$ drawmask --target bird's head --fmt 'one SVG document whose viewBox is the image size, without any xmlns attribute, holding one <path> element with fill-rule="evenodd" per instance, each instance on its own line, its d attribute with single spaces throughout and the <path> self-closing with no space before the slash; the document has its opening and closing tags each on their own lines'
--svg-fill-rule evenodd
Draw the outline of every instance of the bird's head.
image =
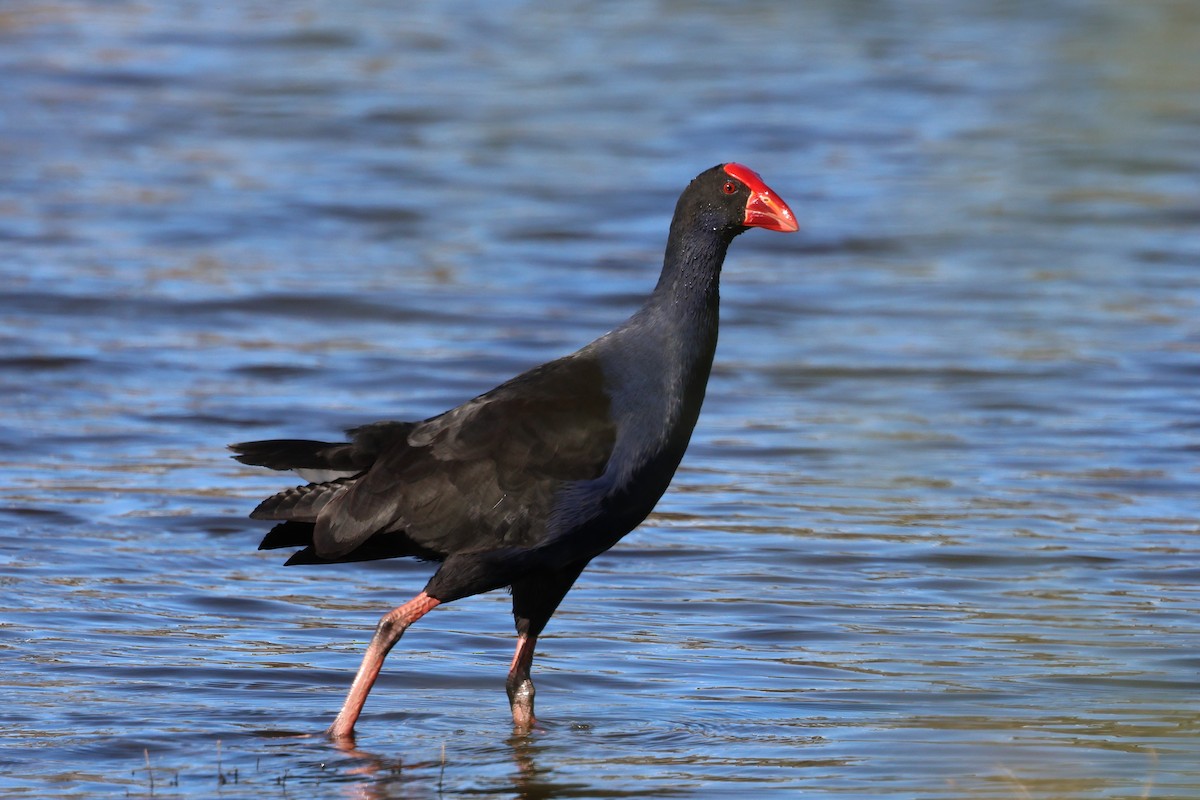
<svg viewBox="0 0 1200 800">
<path fill-rule="evenodd" d="M 706 226 L 726 230 L 733 236 L 753 226 L 781 232 L 795 232 L 799 226 L 791 209 L 752 169 L 733 162 L 716 166 L 696 177 L 681 198 L 681 205 L 691 205 L 695 216 Z"/>
<path fill-rule="evenodd" d="M 799 226 L 791 209 L 775 192 L 764 183 L 759 175 L 745 166 L 737 163 L 727 163 L 720 168 L 728 178 L 721 186 L 722 194 L 744 200 L 744 215 L 742 224 L 747 227 L 758 227 L 781 232 L 796 232 Z"/>
</svg>

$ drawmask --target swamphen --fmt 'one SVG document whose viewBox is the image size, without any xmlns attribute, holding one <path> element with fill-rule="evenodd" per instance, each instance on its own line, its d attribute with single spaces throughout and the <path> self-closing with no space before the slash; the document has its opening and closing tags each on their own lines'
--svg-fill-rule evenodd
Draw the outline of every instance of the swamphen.
<svg viewBox="0 0 1200 800">
<path fill-rule="evenodd" d="M 570 355 L 532 369 L 454 409 L 421 422 L 381 421 L 348 431 L 348 443 L 273 439 L 232 445 L 237 461 L 279 470 L 296 470 L 309 483 L 263 500 L 250 517 L 283 521 L 267 534 L 259 548 L 302 547 L 286 564 L 318 564 L 413 556 L 442 563 L 421 593 L 381 618 L 342 709 L 327 732 L 334 739 L 349 739 L 384 659 L 409 625 L 438 605 L 501 587 L 511 587 L 518 641 L 506 684 L 515 726 L 526 731 L 534 724 L 534 687 L 529 675 L 536 639 L 583 569 L 644 520 L 667 488 L 683 456 L 701 408 L 717 341 L 719 273 L 732 239 L 752 226 L 790 233 L 799 229 L 791 209 L 750 168 L 731 162 L 702 172 L 681 194 L 671 223 L 661 277 L 645 304 L 624 324 Z"/>
</svg>

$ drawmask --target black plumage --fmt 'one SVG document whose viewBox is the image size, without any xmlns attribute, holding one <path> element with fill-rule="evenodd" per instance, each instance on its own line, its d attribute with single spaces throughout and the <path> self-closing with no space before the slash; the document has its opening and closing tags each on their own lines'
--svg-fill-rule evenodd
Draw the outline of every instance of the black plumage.
<svg viewBox="0 0 1200 800">
<path fill-rule="evenodd" d="M 681 196 L 672 221 L 661 278 L 647 302 L 628 321 L 575 353 L 537 367 L 445 413 L 420 422 L 380 422 L 348 430 L 349 441 L 271 440 L 231 445 L 239 462 L 294 471 L 311 482 L 267 498 L 250 516 L 279 521 L 259 548 L 300 547 L 287 564 L 316 564 L 409 556 L 442 562 L 423 592 L 382 618 L 347 700 L 329 733 L 338 738 L 350 736 L 368 692 L 388 652 L 408 625 L 438 604 L 501 587 L 511 587 L 519 640 L 507 685 L 515 724 L 524 729 L 533 723 L 533 687 L 529 674 L 535 640 L 586 564 L 642 522 L 665 491 L 685 451 L 703 399 L 717 340 L 719 273 L 730 241 L 750 226 L 790 232 L 798 227 L 790 210 L 751 170 L 727 163 L 698 175 Z"/>
</svg>

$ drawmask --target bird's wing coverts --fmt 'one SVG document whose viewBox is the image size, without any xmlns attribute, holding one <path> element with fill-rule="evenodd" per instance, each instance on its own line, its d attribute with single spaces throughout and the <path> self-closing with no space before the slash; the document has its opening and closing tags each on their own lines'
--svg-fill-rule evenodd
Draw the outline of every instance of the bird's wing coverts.
<svg viewBox="0 0 1200 800">
<path fill-rule="evenodd" d="M 401 532 L 424 550 L 442 554 L 514 546 L 533 546 L 543 538 L 557 490 L 566 482 L 590 480 L 602 475 L 616 439 L 602 369 L 597 361 L 577 354 L 540 366 L 448 412 L 412 426 L 402 441 L 390 441 L 367 471 L 322 505 L 316 520 L 313 542 L 317 555 L 329 559 L 349 553 L 378 532 Z"/>
</svg>

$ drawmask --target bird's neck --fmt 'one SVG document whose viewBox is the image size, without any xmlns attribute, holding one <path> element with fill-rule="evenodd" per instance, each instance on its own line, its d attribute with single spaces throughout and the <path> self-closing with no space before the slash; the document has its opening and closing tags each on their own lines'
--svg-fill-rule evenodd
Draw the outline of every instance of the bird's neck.
<svg viewBox="0 0 1200 800">
<path fill-rule="evenodd" d="M 693 227 L 681 229 L 677 222 L 672 227 L 658 284 L 639 315 L 642 324 L 635 326 L 637 336 L 645 338 L 639 345 L 647 350 L 647 363 L 654 364 L 663 387 L 662 396 L 682 404 L 668 416 L 681 422 L 689 433 L 702 402 L 717 343 L 719 310 L 719 278 L 723 262 L 732 236 L 725 232 Z"/>
<path fill-rule="evenodd" d="M 658 282 L 648 304 L 660 308 L 666 318 L 673 320 L 694 336 L 710 329 L 715 340 L 718 317 L 720 272 L 732 237 L 726 232 L 697 225 L 693 219 L 688 227 L 676 220 L 672 225 L 664 259 L 664 265 Z"/>
</svg>

